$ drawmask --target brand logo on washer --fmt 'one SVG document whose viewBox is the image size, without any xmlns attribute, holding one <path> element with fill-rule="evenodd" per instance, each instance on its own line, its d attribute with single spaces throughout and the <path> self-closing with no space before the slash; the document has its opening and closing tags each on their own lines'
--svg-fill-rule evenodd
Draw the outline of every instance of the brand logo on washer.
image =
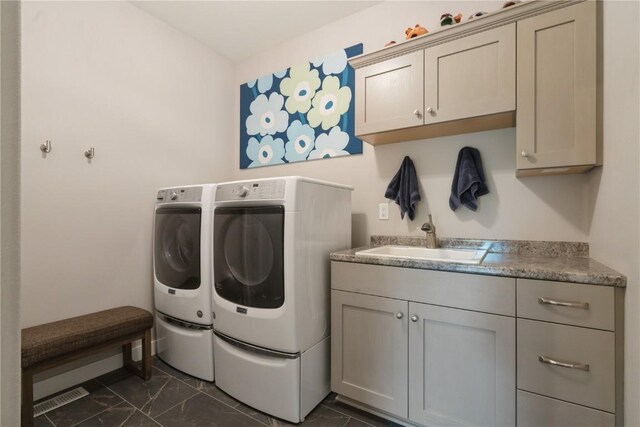
<svg viewBox="0 0 640 427">
<path fill-rule="evenodd" d="M 247 308 L 237 306 L 239 307 L 236 308 L 236 312 L 242 314 L 247 314 Z"/>
</svg>

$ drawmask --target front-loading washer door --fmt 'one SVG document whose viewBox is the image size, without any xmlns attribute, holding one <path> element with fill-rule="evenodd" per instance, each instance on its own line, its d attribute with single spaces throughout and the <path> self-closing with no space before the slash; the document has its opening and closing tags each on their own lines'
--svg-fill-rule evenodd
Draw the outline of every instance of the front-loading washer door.
<svg viewBox="0 0 640 427">
<path fill-rule="evenodd" d="M 218 207 L 214 213 L 214 271 L 215 291 L 222 298 L 241 306 L 272 309 L 281 307 L 284 303 L 284 206 L 257 206 L 255 207 Z"/>
<path fill-rule="evenodd" d="M 201 208 L 189 207 L 167 207 L 156 209 L 154 237 L 154 266 L 156 278 L 160 283 L 172 288 L 190 290 L 199 289 L 201 280 L 200 245 L 201 223 Z"/>
</svg>

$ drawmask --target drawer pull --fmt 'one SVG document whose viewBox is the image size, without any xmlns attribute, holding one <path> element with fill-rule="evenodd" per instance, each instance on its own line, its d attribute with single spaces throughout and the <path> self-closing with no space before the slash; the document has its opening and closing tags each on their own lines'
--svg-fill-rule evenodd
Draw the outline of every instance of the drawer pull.
<svg viewBox="0 0 640 427">
<path fill-rule="evenodd" d="M 570 362 L 555 360 L 543 355 L 539 355 L 538 358 L 539 362 L 555 366 L 567 368 L 572 369 L 577 369 L 585 371 L 589 371 L 590 369 L 589 364 L 578 363 L 574 362 Z"/>
<path fill-rule="evenodd" d="M 588 309 L 589 307 L 589 302 L 582 302 L 562 301 L 554 300 L 542 297 L 538 297 L 538 303 L 545 305 L 553 305 L 558 306 L 575 308 Z"/>
</svg>

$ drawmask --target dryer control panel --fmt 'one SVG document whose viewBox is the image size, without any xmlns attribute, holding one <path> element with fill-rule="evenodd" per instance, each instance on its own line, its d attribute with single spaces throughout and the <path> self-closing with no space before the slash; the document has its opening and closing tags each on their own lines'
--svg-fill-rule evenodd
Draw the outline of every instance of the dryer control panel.
<svg viewBox="0 0 640 427">
<path fill-rule="evenodd" d="M 157 194 L 157 203 L 169 203 L 173 202 L 177 203 L 188 202 L 200 202 L 202 197 L 202 187 L 186 187 L 182 188 L 176 188 L 159 190 Z"/>
<path fill-rule="evenodd" d="M 284 198 L 285 186 L 285 180 L 269 180 L 265 181 L 247 182 L 217 185 L 215 200 L 220 201 L 242 200 L 279 199 Z"/>
</svg>

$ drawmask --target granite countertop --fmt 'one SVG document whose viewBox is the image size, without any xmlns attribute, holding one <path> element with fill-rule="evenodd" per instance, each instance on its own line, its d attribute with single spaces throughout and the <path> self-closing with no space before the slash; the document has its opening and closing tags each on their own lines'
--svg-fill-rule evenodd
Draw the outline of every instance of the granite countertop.
<svg viewBox="0 0 640 427">
<path fill-rule="evenodd" d="M 371 264 L 398 267 L 445 271 L 522 278 L 622 287 L 626 287 L 626 277 L 612 269 L 588 257 L 588 243 L 497 240 L 439 239 L 440 246 L 444 248 L 472 248 L 489 247 L 489 251 L 480 265 L 475 265 L 450 262 L 392 258 L 383 258 L 371 256 L 355 256 L 356 252 L 373 247 L 388 245 L 424 246 L 425 238 L 415 237 L 371 236 L 371 247 L 360 247 L 331 253 L 330 258 L 333 261 Z"/>
</svg>

